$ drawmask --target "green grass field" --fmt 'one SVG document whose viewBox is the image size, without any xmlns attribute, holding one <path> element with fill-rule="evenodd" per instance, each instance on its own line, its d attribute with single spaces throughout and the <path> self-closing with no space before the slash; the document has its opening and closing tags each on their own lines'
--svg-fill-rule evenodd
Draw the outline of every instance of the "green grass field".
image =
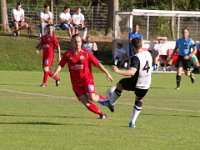
<svg viewBox="0 0 200 150">
<path fill-rule="evenodd" d="M 199 83 L 200 79 L 199 75 L 196 75 L 196 84 L 191 84 L 189 78 L 183 77 L 180 91 L 175 91 L 175 74 L 153 74 L 152 86 L 144 101 L 143 110 L 137 121 L 136 128 L 133 129 L 128 127 L 132 111 L 134 100 L 134 96 L 132 92 L 124 92 L 115 108 L 115 112 L 111 113 L 107 108 L 97 104 L 109 117 L 104 120 L 98 119 L 98 116 L 90 112 L 80 103 L 76 99 L 72 91 L 68 73 L 61 72 L 62 81 L 60 86 L 56 88 L 53 80 L 49 78 L 49 83 L 47 88 L 38 87 L 42 79 L 42 72 L 30 71 L 0 71 L 0 150 L 128 150 L 132 149 L 149 150 L 198 150 L 200 146 L 199 140 L 200 126 L 200 106 L 199 93 L 200 85 Z M 105 94 L 106 89 L 117 82 L 122 76 L 116 75 L 112 73 L 115 80 L 112 84 L 106 81 L 104 74 L 98 73 L 94 73 L 97 89 L 97 93 Z"/>
</svg>

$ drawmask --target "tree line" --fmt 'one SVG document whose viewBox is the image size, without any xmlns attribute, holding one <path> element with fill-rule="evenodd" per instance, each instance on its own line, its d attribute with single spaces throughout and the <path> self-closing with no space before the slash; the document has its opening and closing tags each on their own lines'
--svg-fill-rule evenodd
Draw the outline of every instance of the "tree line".
<svg viewBox="0 0 200 150">
<path fill-rule="evenodd" d="M 140 9 L 144 9 L 165 10 L 173 10 L 194 11 L 199 11 L 200 9 L 200 0 L 149 0 L 139 0 L 141 1 L 135 0 L 80 0 L 74 1 L 76 0 L 43 0 L 20 0 L 21 3 L 27 5 L 42 5 L 46 3 L 50 4 L 51 6 L 54 5 L 58 5 L 79 6 L 95 6 L 99 9 L 102 5 L 108 8 L 108 12 L 106 34 L 108 34 L 112 32 L 113 28 L 113 23 L 114 11 L 119 10 L 125 10 Z M 19 0 L 1 0 L 1 19 L 0 17 L 1 24 L 8 24 L 7 15 L 7 4 L 11 5 L 12 3 L 13 7 Z M 3 30 L 9 30 L 7 26 L 3 26 Z M 171 26 L 173 27 L 174 25 L 173 20 L 171 20 L 172 22 Z M 173 30 L 172 33 L 174 32 Z"/>
</svg>

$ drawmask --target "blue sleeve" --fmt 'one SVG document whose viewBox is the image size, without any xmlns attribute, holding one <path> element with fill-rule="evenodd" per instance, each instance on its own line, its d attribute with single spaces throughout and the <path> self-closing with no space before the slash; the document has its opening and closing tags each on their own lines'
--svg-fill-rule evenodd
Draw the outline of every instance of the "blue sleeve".
<svg viewBox="0 0 200 150">
<path fill-rule="evenodd" d="M 130 32 L 129 35 L 129 40 L 131 38 L 132 34 L 132 32 Z"/>
<path fill-rule="evenodd" d="M 194 48 L 196 47 L 196 45 L 194 41 L 192 39 L 191 42 L 191 47 Z"/>
<path fill-rule="evenodd" d="M 142 34 L 140 33 L 141 40 L 143 38 Z"/>
<path fill-rule="evenodd" d="M 176 42 L 175 48 L 178 48 L 178 39 Z"/>
</svg>

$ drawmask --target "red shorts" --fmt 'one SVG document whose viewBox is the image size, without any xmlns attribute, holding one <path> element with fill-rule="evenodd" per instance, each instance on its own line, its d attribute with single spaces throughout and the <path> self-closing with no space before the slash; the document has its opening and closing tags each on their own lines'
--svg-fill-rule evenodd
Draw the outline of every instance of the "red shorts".
<svg viewBox="0 0 200 150">
<path fill-rule="evenodd" d="M 48 67 L 52 66 L 53 60 L 53 56 L 51 57 L 43 57 L 43 66 Z"/>
<path fill-rule="evenodd" d="M 95 93 L 95 88 L 94 84 L 89 84 L 86 86 L 73 86 L 73 90 L 77 97 L 79 98 L 79 97 L 87 94 L 88 93 Z"/>
</svg>

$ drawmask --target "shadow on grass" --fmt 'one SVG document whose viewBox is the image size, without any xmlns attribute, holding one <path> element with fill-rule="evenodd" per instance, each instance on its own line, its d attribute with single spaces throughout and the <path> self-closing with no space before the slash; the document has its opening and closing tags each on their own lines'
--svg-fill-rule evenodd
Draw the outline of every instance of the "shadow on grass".
<svg viewBox="0 0 200 150">
<path fill-rule="evenodd" d="M 0 114 L 0 116 L 4 117 L 3 116 L 7 117 L 5 116 L 10 117 L 16 117 L 29 118 L 29 117 L 32 118 L 71 118 L 72 119 L 73 118 L 78 119 L 79 118 L 83 118 L 79 116 L 38 116 L 34 115 L 36 116 L 32 115 L 19 115 L 5 114 Z"/>
<path fill-rule="evenodd" d="M 74 127 L 74 125 L 83 126 L 99 126 L 101 125 L 89 124 L 85 124 L 81 123 L 81 125 L 79 124 L 66 123 L 62 123 L 48 122 L 0 122 L 0 125 L 42 125 L 46 126 L 51 125 L 56 126 L 60 126 L 71 125 L 69 126 L 73 125 Z"/>
<path fill-rule="evenodd" d="M 38 85 L 28 84 L 24 84 L 10 83 L 0 83 L 0 85 L 7 86 L 11 86 L 9 85 L 14 86 L 30 86 L 32 87 L 35 86 L 33 87 L 38 86 L 39 88 L 39 83 Z"/>
<path fill-rule="evenodd" d="M 87 124 L 83 123 L 79 124 L 65 123 L 58 123 L 52 122 L 38 121 L 34 122 L 34 121 L 27 122 L 23 122 L 15 121 L 17 122 L 12 121 L 14 122 L 0 122 L 0 125 L 74 125 L 89 126 L 99 126 L 101 125 L 93 124 Z M 20 115 L 14 115 L 0 114 L 0 118 L 1 116 L 16 117 L 23 117 L 28 118 L 26 117 L 41 118 L 39 117 L 44 118 L 71 118 L 69 119 L 75 118 L 76 120 L 79 119 L 86 119 L 82 117 L 68 116 L 36 116 Z M 88 117 L 87 119 L 89 119 Z M 99 120 L 101 120 L 100 118 Z"/>
<path fill-rule="evenodd" d="M 142 114 L 140 115 L 147 116 L 160 116 L 165 117 L 163 116 L 167 117 L 171 116 L 172 117 L 191 117 L 194 118 L 192 117 L 196 118 L 200 118 L 200 116 L 190 115 L 184 115 L 170 114 L 172 115 L 168 114 Z"/>
</svg>

